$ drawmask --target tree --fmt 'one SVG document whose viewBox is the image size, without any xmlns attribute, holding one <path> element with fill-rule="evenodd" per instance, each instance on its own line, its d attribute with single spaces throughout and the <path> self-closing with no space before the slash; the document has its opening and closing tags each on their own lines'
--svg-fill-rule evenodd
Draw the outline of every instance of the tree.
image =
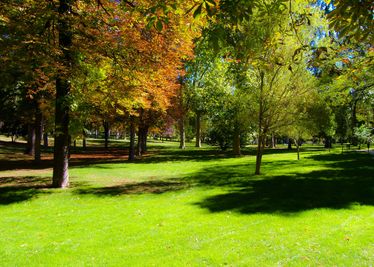
<svg viewBox="0 0 374 267">
<path fill-rule="evenodd" d="M 360 144 L 367 143 L 368 153 L 370 149 L 370 145 L 373 139 L 373 128 L 370 128 L 365 125 L 361 125 L 361 126 L 354 129 L 354 134 L 357 138 L 359 142 L 359 147 L 362 145 Z"/>
<path fill-rule="evenodd" d="M 329 3 L 329 8 L 333 10 L 329 11 L 329 18 L 331 27 L 335 29 L 339 34 L 356 40 L 357 41 L 367 41 L 368 43 L 372 43 L 373 29 L 373 5 L 372 1 L 366 0 L 355 1 L 345 0 L 336 0 Z"/>
</svg>

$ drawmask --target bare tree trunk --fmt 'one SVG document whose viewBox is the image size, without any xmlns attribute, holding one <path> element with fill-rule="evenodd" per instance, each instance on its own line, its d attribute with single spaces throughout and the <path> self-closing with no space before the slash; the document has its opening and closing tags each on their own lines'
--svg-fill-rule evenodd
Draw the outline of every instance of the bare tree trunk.
<svg viewBox="0 0 374 267">
<path fill-rule="evenodd" d="M 300 151 L 299 146 L 300 148 L 299 142 L 299 138 L 297 138 L 296 140 L 295 138 L 295 143 L 297 150 L 297 160 L 300 160 Z"/>
<path fill-rule="evenodd" d="M 110 132 L 109 131 L 109 123 L 108 121 L 104 121 L 103 123 L 104 131 L 104 139 L 105 149 L 108 149 L 109 137 Z"/>
<path fill-rule="evenodd" d="M 48 133 L 46 132 L 44 132 L 43 137 L 43 144 L 44 148 L 48 148 L 49 144 L 48 143 Z"/>
<path fill-rule="evenodd" d="M 130 119 L 130 140 L 129 151 L 129 155 L 128 160 L 130 160 L 130 161 L 135 159 L 135 124 L 134 119 L 132 116 Z"/>
<path fill-rule="evenodd" d="M 56 93 L 55 116 L 55 133 L 54 156 L 53 181 L 52 187 L 64 188 L 69 186 L 68 161 L 69 151 L 69 132 L 68 128 L 69 124 L 69 110 L 68 99 L 70 92 L 71 84 L 69 77 L 69 71 L 72 67 L 73 62 L 72 53 L 70 49 L 72 45 L 72 26 L 70 21 L 69 21 L 72 15 L 72 0 L 60 0 L 58 10 L 59 16 L 57 25 L 57 29 L 59 36 L 59 46 L 62 53 L 60 60 L 61 64 L 67 71 L 58 73 L 56 81 Z"/>
<path fill-rule="evenodd" d="M 36 139 L 35 132 L 35 125 L 31 123 L 29 124 L 28 125 L 28 130 L 27 147 L 25 153 L 31 155 L 32 157 L 35 153 L 35 137 Z"/>
<path fill-rule="evenodd" d="M 142 150 L 143 134 L 143 130 L 141 126 L 139 126 L 138 129 L 138 135 L 137 146 L 136 153 L 138 157 L 141 157 L 142 155 Z"/>
<path fill-rule="evenodd" d="M 82 132 L 82 146 L 85 150 L 87 145 L 86 142 L 86 133 L 84 129 Z"/>
<path fill-rule="evenodd" d="M 143 153 L 147 152 L 147 139 L 149 127 L 148 126 L 144 126 L 143 129 L 143 136 L 141 144 L 141 148 L 142 152 Z"/>
<path fill-rule="evenodd" d="M 274 133 L 272 133 L 272 148 L 276 148 L 276 138 Z"/>
<path fill-rule="evenodd" d="M 291 138 L 288 138 L 288 150 L 292 150 L 292 143 L 291 140 L 292 142 Z"/>
<path fill-rule="evenodd" d="M 202 113 L 198 112 L 196 114 L 196 142 L 195 147 L 199 147 L 200 149 L 201 145 L 201 114 Z"/>
<path fill-rule="evenodd" d="M 35 124 L 35 149 L 34 160 L 35 162 L 39 162 L 41 159 L 41 148 L 42 130 L 43 125 L 42 122 L 42 113 L 38 106 L 36 109 Z"/>
<path fill-rule="evenodd" d="M 233 151 L 234 155 L 239 156 L 241 155 L 240 142 L 240 134 L 239 127 L 236 126 L 234 130 L 234 134 L 233 147 Z"/>
<path fill-rule="evenodd" d="M 259 175 L 261 173 L 260 171 L 262 160 L 263 151 L 264 147 L 264 137 L 262 132 L 261 134 L 259 130 L 259 135 L 261 135 L 258 139 L 258 143 L 256 155 L 256 166 L 255 175 Z"/>
<path fill-rule="evenodd" d="M 261 81 L 260 88 L 260 97 L 258 119 L 258 143 L 256 157 L 256 166 L 255 175 L 260 175 L 260 171 L 262 159 L 262 157 L 264 145 L 265 132 L 263 129 L 263 97 L 264 77 L 264 72 L 260 72 L 260 77 Z"/>
<path fill-rule="evenodd" d="M 179 147 L 180 149 L 184 149 L 186 148 L 185 139 L 185 132 L 184 121 L 184 117 L 182 116 L 179 121 L 179 125 L 180 139 L 180 143 Z"/>
</svg>

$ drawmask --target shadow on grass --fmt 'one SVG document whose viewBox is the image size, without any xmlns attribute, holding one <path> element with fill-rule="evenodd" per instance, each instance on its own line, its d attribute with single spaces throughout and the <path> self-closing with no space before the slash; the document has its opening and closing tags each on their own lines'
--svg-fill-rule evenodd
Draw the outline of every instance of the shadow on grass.
<svg viewBox="0 0 374 267">
<path fill-rule="evenodd" d="M 72 149 L 72 154 L 69 163 L 69 167 L 84 167 L 92 165 L 104 164 L 121 163 L 150 164 L 173 161 L 208 161 L 231 157 L 231 155 L 223 153 L 215 148 L 204 149 L 202 150 L 196 149 L 186 150 L 182 150 L 167 147 L 163 148 L 155 147 L 142 158 L 137 159 L 133 161 L 128 161 L 127 156 L 128 152 L 125 148 L 113 147 L 109 147 L 108 149 L 96 147 L 88 147 L 84 150 L 80 148 L 76 149 L 77 150 Z M 0 157 L 0 171 L 26 169 L 39 170 L 53 167 L 53 161 L 51 153 L 48 159 L 44 159 L 36 164 L 29 156 L 28 159 L 23 158 L 10 160 L 6 157 L 8 154 L 21 153 L 25 148 L 26 144 L 2 142 L 0 140 L 0 154 L 6 155 L 1 159 Z"/>
<path fill-rule="evenodd" d="M 46 177 L 29 176 L 23 177 L 0 177 L 0 205 L 6 205 L 10 204 L 24 201 L 29 200 L 36 197 L 41 194 L 45 194 L 49 192 L 46 189 L 50 187 L 50 178 Z"/>
<path fill-rule="evenodd" d="M 129 195 L 136 194 L 160 194 L 173 191 L 177 191 L 185 189 L 190 185 L 177 179 L 169 179 L 167 180 L 162 180 L 148 181 L 136 183 L 129 183 L 112 186 L 105 187 L 89 188 L 80 188 L 76 190 L 75 189 L 75 193 L 83 195 L 109 196 Z"/>
<path fill-rule="evenodd" d="M 198 185 L 213 186 L 223 186 L 227 188 L 227 193 L 211 196 L 195 204 L 212 212 L 233 211 L 245 214 L 258 213 L 293 213 L 318 208 L 329 208 L 334 209 L 349 208 L 352 204 L 369 205 L 374 205 L 374 171 L 373 160 L 365 154 L 350 153 L 350 154 L 332 154 L 310 156 L 317 161 L 323 161 L 328 170 L 319 170 L 303 173 L 292 173 L 276 176 L 256 176 L 248 174 L 250 170 L 245 166 L 226 166 L 222 168 L 207 168 L 192 178 Z"/>
</svg>

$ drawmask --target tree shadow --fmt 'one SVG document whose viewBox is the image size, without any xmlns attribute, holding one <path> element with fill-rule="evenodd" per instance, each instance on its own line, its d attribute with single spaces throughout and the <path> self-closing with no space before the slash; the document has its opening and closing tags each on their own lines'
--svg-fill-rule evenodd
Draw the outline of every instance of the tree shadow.
<svg viewBox="0 0 374 267">
<path fill-rule="evenodd" d="M 198 184 L 208 186 L 225 186 L 229 192 L 223 194 L 211 196 L 195 204 L 212 212 L 233 211 L 245 214 L 260 213 L 279 213 L 283 214 L 292 213 L 318 208 L 329 208 L 334 209 L 349 208 L 352 204 L 369 205 L 374 205 L 374 168 L 371 158 L 366 155 L 354 154 L 342 155 L 329 154 L 310 156 L 317 161 L 323 161 L 327 169 L 323 170 L 316 170 L 304 173 L 290 172 L 284 175 L 272 176 L 255 176 L 247 173 L 251 171 L 247 166 L 226 166 L 222 168 L 207 168 L 192 178 Z"/>
<path fill-rule="evenodd" d="M 44 194 L 48 193 L 48 190 L 44 190 L 50 187 L 50 178 L 46 177 L 32 176 L 25 176 L 27 177 L 19 176 L 11 176 L 7 177 L 0 177 L 0 205 L 6 205 L 10 204 L 24 201 L 29 200 L 38 196 Z"/>
<path fill-rule="evenodd" d="M 126 148 L 116 147 L 103 148 L 97 147 L 88 147 L 84 150 L 81 148 L 73 149 L 69 163 L 69 167 L 83 167 L 93 165 L 104 164 L 121 163 L 150 164 L 175 161 L 207 161 L 216 160 L 219 158 L 228 158 L 232 156 L 232 154 L 224 153 L 215 148 L 203 149 L 192 149 L 180 150 L 175 148 L 165 147 L 166 148 L 154 147 L 141 158 L 138 158 L 132 161 L 128 161 L 128 152 Z M 23 155 L 22 151 L 26 148 L 26 144 L 2 142 L 0 141 L 1 154 L 8 155 L 17 152 L 21 156 L 18 159 L 0 158 L 0 171 L 6 171 L 24 169 L 41 170 L 39 169 L 53 168 L 53 161 L 52 154 L 43 154 L 43 159 L 39 162 L 33 161 L 32 157 Z"/>
<path fill-rule="evenodd" d="M 167 180 L 163 180 L 147 181 L 136 183 L 125 183 L 113 186 L 102 187 L 84 188 L 79 188 L 74 191 L 76 194 L 85 195 L 108 196 L 132 195 L 149 194 L 160 194 L 173 191 L 179 191 L 188 188 L 189 184 L 178 179 L 169 179 Z"/>
<path fill-rule="evenodd" d="M 330 208 L 334 209 L 349 208 L 352 204 L 357 203 L 363 205 L 374 205 L 373 180 L 368 178 L 354 179 L 334 179 L 328 180 L 311 178 L 311 176 L 316 176 L 325 175 L 325 173 L 317 171 L 298 179 L 288 176 L 280 176 L 269 179 L 249 182 L 246 188 L 232 190 L 228 193 L 209 197 L 202 201 L 196 204 L 213 212 L 217 212 L 230 210 L 246 214 L 255 213 L 290 213 L 303 211 L 318 208 Z"/>
</svg>

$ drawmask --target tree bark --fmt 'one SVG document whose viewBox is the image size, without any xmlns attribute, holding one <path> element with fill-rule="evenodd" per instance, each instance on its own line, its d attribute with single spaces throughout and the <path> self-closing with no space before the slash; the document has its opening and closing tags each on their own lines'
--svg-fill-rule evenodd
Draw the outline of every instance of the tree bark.
<svg viewBox="0 0 374 267">
<path fill-rule="evenodd" d="M 58 10 L 59 16 L 57 25 L 57 29 L 59 36 L 59 46 L 62 53 L 60 60 L 60 62 L 64 69 L 59 72 L 56 79 L 56 91 L 55 114 L 55 133 L 54 156 L 53 181 L 51 186 L 58 188 L 64 188 L 69 186 L 68 160 L 69 152 L 69 132 L 68 128 L 69 124 L 69 107 L 68 98 L 70 93 L 71 83 L 69 79 L 69 73 L 72 67 L 73 63 L 72 53 L 71 53 L 70 49 L 72 45 L 72 27 L 69 21 L 72 14 L 72 0 L 60 0 Z"/>
<path fill-rule="evenodd" d="M 180 143 L 179 148 L 181 149 L 185 149 L 186 147 L 185 132 L 184 121 L 184 117 L 182 116 L 179 121 L 179 125 L 180 139 Z"/>
<path fill-rule="evenodd" d="M 241 155 L 240 142 L 240 134 L 239 127 L 235 127 L 234 132 L 233 149 L 233 151 L 234 155 L 239 156 Z"/>
<path fill-rule="evenodd" d="M 276 138 L 274 133 L 272 133 L 272 148 L 276 148 Z"/>
<path fill-rule="evenodd" d="M 292 143 L 291 140 L 292 142 L 291 138 L 288 138 L 288 150 L 292 150 Z"/>
<path fill-rule="evenodd" d="M 104 121 L 103 123 L 104 131 L 104 139 L 105 149 L 108 149 L 109 139 L 110 131 L 109 133 L 110 129 L 109 131 L 110 127 L 109 129 L 109 123 L 108 121 Z"/>
<path fill-rule="evenodd" d="M 297 138 L 296 140 L 295 138 L 295 143 L 297 150 L 297 160 L 300 160 L 300 148 L 299 150 L 300 147 L 299 142 L 299 138 Z"/>
<path fill-rule="evenodd" d="M 137 146 L 136 153 L 138 157 L 141 157 L 142 155 L 142 150 L 143 134 L 143 130 L 141 126 L 139 126 L 138 129 L 138 133 Z"/>
<path fill-rule="evenodd" d="M 255 175 L 258 175 L 262 172 L 260 172 L 262 160 L 263 151 L 264 147 L 264 137 L 260 131 L 259 132 L 260 137 L 258 139 L 258 143 L 256 157 L 256 166 Z"/>
<path fill-rule="evenodd" d="M 44 148 L 48 148 L 49 145 L 48 140 L 48 133 L 46 132 L 44 132 L 43 137 L 43 144 Z"/>
<path fill-rule="evenodd" d="M 147 152 L 147 137 L 149 128 L 148 126 L 144 126 L 143 129 L 143 135 L 141 145 L 142 154 L 143 153 Z"/>
<path fill-rule="evenodd" d="M 264 145 L 265 132 L 263 128 L 263 101 L 263 97 L 264 77 L 264 72 L 260 72 L 260 80 L 261 78 L 260 87 L 260 99 L 259 103 L 258 124 L 258 143 L 256 157 L 256 166 L 255 175 L 260 175 L 260 171 L 262 159 L 262 157 Z"/>
<path fill-rule="evenodd" d="M 82 146 L 85 150 L 86 148 L 86 133 L 84 129 L 82 132 Z"/>
<path fill-rule="evenodd" d="M 132 116 L 130 123 L 130 140 L 129 151 L 129 155 L 128 160 L 130 160 L 130 161 L 135 159 L 135 124 L 134 119 Z"/>
<path fill-rule="evenodd" d="M 330 148 L 328 149 L 332 148 L 332 138 L 329 136 L 328 135 L 325 139 L 325 146 L 323 147 L 328 148 Z"/>
<path fill-rule="evenodd" d="M 202 113 L 198 112 L 196 114 L 196 140 L 195 147 L 199 147 L 200 149 L 201 145 L 201 114 Z"/>
<path fill-rule="evenodd" d="M 39 162 L 41 159 L 41 148 L 42 130 L 43 125 L 42 120 L 42 113 L 38 106 L 36 109 L 35 120 L 35 149 L 34 160 L 35 162 Z"/>
<path fill-rule="evenodd" d="M 35 153 L 35 124 L 30 123 L 29 125 L 28 123 L 28 130 L 27 147 L 25 153 L 31 155 L 32 157 Z"/>
</svg>

